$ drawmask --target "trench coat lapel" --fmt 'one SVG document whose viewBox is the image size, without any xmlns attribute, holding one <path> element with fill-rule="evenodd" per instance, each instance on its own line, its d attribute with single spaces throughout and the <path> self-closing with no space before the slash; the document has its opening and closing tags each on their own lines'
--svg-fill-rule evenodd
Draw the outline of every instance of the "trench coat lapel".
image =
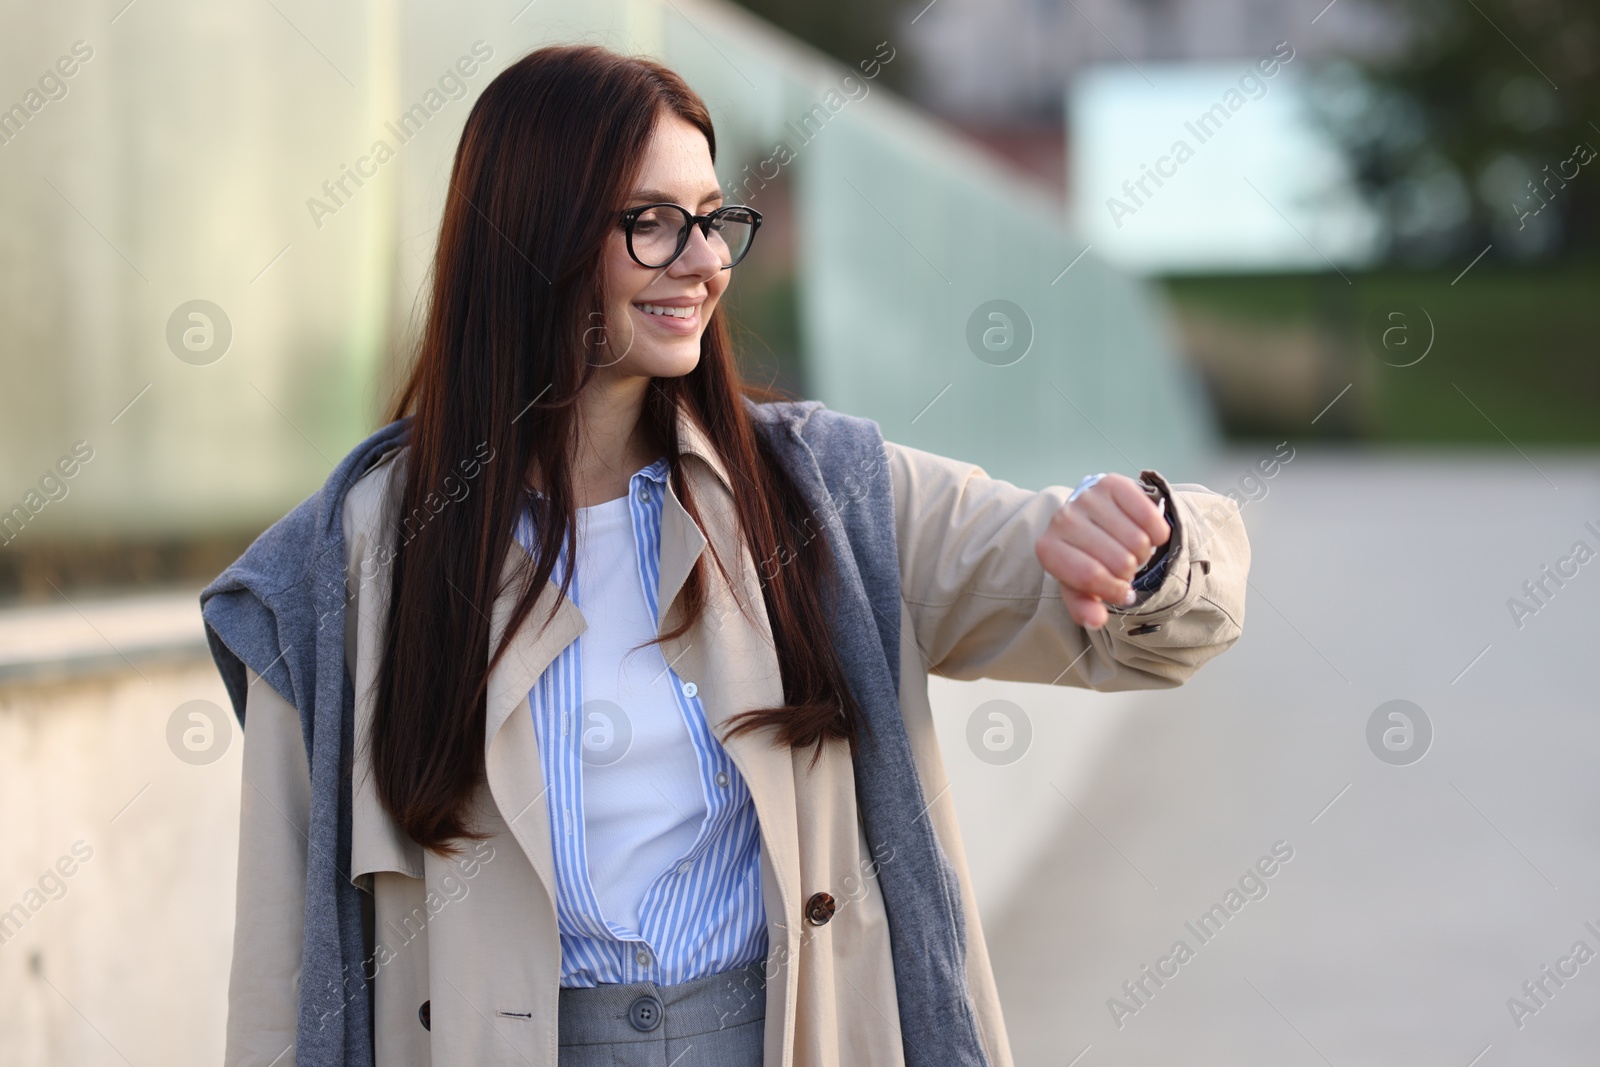
<svg viewBox="0 0 1600 1067">
<path fill-rule="evenodd" d="M 732 717 L 743 711 L 780 706 L 784 701 L 781 674 L 755 560 L 739 532 L 731 478 L 720 454 L 704 431 L 681 404 L 676 414 L 676 431 L 686 479 L 707 529 L 699 529 L 668 484 L 663 513 L 662 604 L 671 604 L 710 536 L 712 546 L 730 574 L 731 586 L 719 580 L 707 581 L 707 599 L 701 622 L 677 642 L 698 641 L 674 666 L 688 680 L 683 661 L 698 673 L 699 695 L 713 733 L 721 740 Z M 787 746 L 774 745 L 770 727 L 722 741 L 746 781 L 758 813 L 763 844 L 777 877 L 782 909 L 768 919 L 781 925 L 799 912 L 800 858 L 793 753 Z M 721 579 L 713 560 L 707 560 L 706 577 Z M 668 661 L 673 662 L 680 649 L 665 648 Z M 663 630 L 672 622 L 664 611 Z"/>
<path fill-rule="evenodd" d="M 547 583 L 488 680 L 485 735 L 486 773 L 490 792 L 499 814 L 527 856 L 553 906 L 557 896 L 547 797 L 528 694 L 544 670 L 587 626 L 577 606 L 561 594 L 555 583 Z M 492 609 L 490 650 L 497 647 L 515 604 L 517 592 L 516 570 L 528 557 L 525 549 L 513 539 L 502 569 L 501 591 Z M 540 632 L 539 625 L 559 597 L 555 618 Z"/>
<path fill-rule="evenodd" d="M 659 569 L 657 603 L 665 609 L 672 605 L 697 560 L 707 545 L 706 537 L 687 512 L 674 491 L 669 480 L 665 488 L 660 534 L 661 550 Z M 664 609 L 661 613 L 664 620 L 668 612 Z"/>
<path fill-rule="evenodd" d="M 798 914 L 800 860 L 793 757 L 789 747 L 774 744 L 770 727 L 724 739 L 732 718 L 740 712 L 782 705 L 784 696 L 780 671 L 754 563 L 738 532 L 733 500 L 715 453 L 705 450 L 707 470 L 691 462 L 684 465 L 691 489 L 722 562 L 731 572 L 733 587 L 723 583 L 713 560 L 706 559 L 707 593 L 701 621 L 682 636 L 662 645 L 666 659 L 685 682 L 695 682 L 707 722 L 745 779 L 758 815 L 764 850 L 778 884 L 763 887 L 771 924 L 785 925 L 787 915 Z M 709 541 L 691 518 L 669 483 L 663 500 L 660 603 L 673 605 L 684 581 Z M 684 451 L 698 451 L 704 440 L 693 427 L 679 430 Z M 671 629 L 680 618 L 676 610 L 663 611 L 661 632 Z M 756 622 L 740 612 L 735 593 Z"/>
</svg>

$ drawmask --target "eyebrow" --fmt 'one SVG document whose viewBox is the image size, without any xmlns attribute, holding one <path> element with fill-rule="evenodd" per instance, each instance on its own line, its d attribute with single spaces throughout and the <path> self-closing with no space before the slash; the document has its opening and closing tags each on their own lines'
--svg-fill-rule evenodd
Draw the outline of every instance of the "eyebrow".
<svg viewBox="0 0 1600 1067">
<path fill-rule="evenodd" d="M 632 195 L 631 200 L 644 203 L 679 203 L 676 199 L 667 193 L 657 190 L 646 189 L 637 191 Z M 723 198 L 723 192 L 719 189 L 713 189 L 703 194 L 699 202 L 701 204 Z"/>
</svg>

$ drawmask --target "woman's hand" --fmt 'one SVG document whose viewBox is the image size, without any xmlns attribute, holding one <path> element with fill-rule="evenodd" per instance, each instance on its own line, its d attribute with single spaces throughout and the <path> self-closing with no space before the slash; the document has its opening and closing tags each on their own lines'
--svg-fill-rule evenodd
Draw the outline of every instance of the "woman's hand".
<svg viewBox="0 0 1600 1067">
<path fill-rule="evenodd" d="M 1136 599 L 1130 582 L 1138 571 L 1169 538 L 1171 532 L 1160 507 L 1148 497 L 1137 481 L 1119 474 L 1107 474 L 1059 508 L 1034 547 L 1043 568 L 1059 582 L 1063 599 L 1071 617 L 1082 626 L 1099 629 L 1110 619 L 1107 605 L 1128 606 Z"/>
</svg>

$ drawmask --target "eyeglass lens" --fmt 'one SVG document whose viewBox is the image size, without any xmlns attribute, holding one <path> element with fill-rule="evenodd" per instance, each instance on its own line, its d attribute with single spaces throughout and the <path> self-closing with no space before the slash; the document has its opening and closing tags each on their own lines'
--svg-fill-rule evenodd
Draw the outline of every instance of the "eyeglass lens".
<svg viewBox="0 0 1600 1067">
<path fill-rule="evenodd" d="M 643 210 L 635 219 L 632 232 L 632 248 L 635 256 L 646 266 L 659 267 L 668 264 L 687 241 L 684 232 L 690 224 L 688 213 L 676 206 L 660 205 Z M 733 211 L 716 217 L 708 229 L 707 242 L 725 268 L 741 259 L 750 243 L 755 230 L 750 216 L 743 211 Z"/>
</svg>

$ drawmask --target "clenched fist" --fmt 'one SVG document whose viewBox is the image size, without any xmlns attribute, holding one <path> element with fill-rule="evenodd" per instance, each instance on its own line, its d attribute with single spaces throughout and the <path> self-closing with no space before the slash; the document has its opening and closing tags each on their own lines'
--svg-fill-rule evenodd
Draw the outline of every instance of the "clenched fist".
<svg viewBox="0 0 1600 1067">
<path fill-rule="evenodd" d="M 1106 474 L 1058 510 L 1034 546 L 1041 566 L 1060 583 L 1062 598 L 1072 618 L 1082 626 L 1099 629 L 1110 619 L 1107 605 L 1126 607 L 1136 600 L 1131 582 L 1136 574 L 1170 538 L 1171 531 L 1160 506 L 1153 502 L 1137 481 L 1119 474 Z"/>
</svg>

